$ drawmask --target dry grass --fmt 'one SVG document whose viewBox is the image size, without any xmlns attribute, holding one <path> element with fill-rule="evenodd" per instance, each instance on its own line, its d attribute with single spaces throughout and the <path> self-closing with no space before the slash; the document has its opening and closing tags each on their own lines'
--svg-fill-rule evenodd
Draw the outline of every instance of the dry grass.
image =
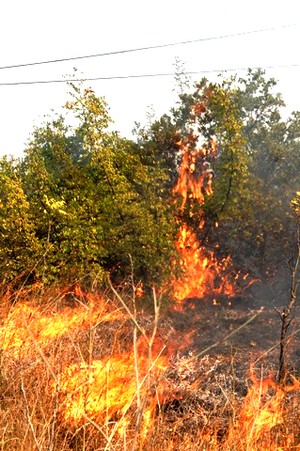
<svg viewBox="0 0 300 451">
<path fill-rule="evenodd" d="M 159 301 L 155 300 L 154 314 L 137 312 L 132 299 L 114 292 L 109 297 L 82 293 L 78 287 L 67 292 L 49 292 L 21 299 L 13 306 L 10 299 L 3 299 L 1 307 L 0 422 L 0 450 L 21 451 L 41 450 L 45 451 L 96 450 L 229 450 L 236 451 L 287 450 L 300 449 L 300 401 L 298 381 L 287 390 L 280 389 L 266 373 L 254 372 L 251 377 L 236 373 L 234 356 L 200 355 L 188 349 L 188 340 L 177 339 L 171 320 L 164 314 L 159 318 Z M 129 311 L 124 308 L 125 301 Z"/>
</svg>

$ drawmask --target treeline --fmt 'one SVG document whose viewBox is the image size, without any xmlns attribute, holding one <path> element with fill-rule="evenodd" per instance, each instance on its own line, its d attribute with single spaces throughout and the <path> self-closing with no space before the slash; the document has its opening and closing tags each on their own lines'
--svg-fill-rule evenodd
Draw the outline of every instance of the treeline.
<svg viewBox="0 0 300 451">
<path fill-rule="evenodd" d="M 273 273 L 282 260 L 291 254 L 295 237 L 293 211 L 290 204 L 300 186 L 300 112 L 295 112 L 285 121 L 280 114 L 284 103 L 280 95 L 275 93 L 276 81 L 267 79 L 263 70 L 249 71 L 244 79 L 232 78 L 213 83 L 203 78 L 194 88 L 181 87 L 177 103 L 170 112 L 146 127 L 136 129 L 136 140 L 123 139 L 118 133 L 109 131 L 110 121 L 105 100 L 81 85 L 71 85 L 71 97 L 66 104 L 66 115 L 53 118 L 34 131 L 21 159 L 6 156 L 0 160 L 0 279 L 2 285 L 31 283 L 35 281 L 46 283 L 79 279 L 88 284 L 103 281 L 106 271 L 121 281 L 133 272 L 136 278 L 148 284 L 165 282 L 176 268 L 177 255 L 174 244 L 180 222 L 184 221 L 197 230 L 199 217 L 205 218 L 205 226 L 198 239 L 207 246 L 218 246 L 218 253 L 230 253 L 234 261 L 244 269 L 264 275 Z M 204 206 L 187 203 L 183 212 L 178 209 L 172 190 L 177 180 L 180 161 L 180 140 L 185 139 L 193 149 L 195 134 L 201 136 L 207 146 L 213 138 L 217 144 L 217 155 L 207 161 L 214 173 L 214 193 L 206 199 Z"/>
</svg>

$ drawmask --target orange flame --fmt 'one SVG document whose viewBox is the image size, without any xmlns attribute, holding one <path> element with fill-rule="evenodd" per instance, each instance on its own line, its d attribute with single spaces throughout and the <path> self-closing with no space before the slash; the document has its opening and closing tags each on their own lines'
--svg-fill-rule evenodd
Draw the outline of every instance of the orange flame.
<svg viewBox="0 0 300 451">
<path fill-rule="evenodd" d="M 252 437 L 255 441 L 259 439 L 263 432 L 271 430 L 275 425 L 283 423 L 282 410 L 282 402 L 285 395 L 284 390 L 277 386 L 273 378 L 269 377 L 265 379 L 258 379 L 252 374 L 251 376 L 252 384 L 245 399 L 239 419 L 239 426 L 249 431 L 251 431 Z"/>
<path fill-rule="evenodd" d="M 233 284 L 223 275 L 231 265 L 231 261 L 229 257 L 225 258 L 220 261 L 217 260 L 212 251 L 208 251 L 203 247 L 199 246 L 196 236 L 186 225 L 183 225 L 180 230 L 177 247 L 181 255 L 181 264 L 184 273 L 183 277 L 175 282 L 174 287 L 174 295 L 178 301 L 193 297 L 202 298 L 209 295 L 210 296 L 224 295 L 230 297 L 235 296 L 235 290 Z"/>
<path fill-rule="evenodd" d="M 186 142 L 182 140 L 178 143 L 181 149 L 182 157 L 182 161 L 179 170 L 179 177 L 176 185 L 173 190 L 174 194 L 178 194 L 183 197 L 181 208 L 182 210 L 186 204 L 188 198 L 196 200 L 200 204 L 204 204 L 205 195 L 212 195 L 212 190 L 213 172 L 210 168 L 210 164 L 205 159 L 205 157 L 216 155 L 216 143 L 212 139 L 210 148 L 203 146 L 197 146 L 198 137 L 192 133 Z"/>
<path fill-rule="evenodd" d="M 299 381 L 295 380 L 292 385 L 285 387 L 277 384 L 272 376 L 264 378 L 259 378 L 254 374 L 253 367 L 250 370 L 250 378 L 252 382 L 242 406 L 236 424 L 232 425 L 228 437 L 228 443 L 235 443 L 238 437 L 244 437 L 250 445 L 247 449 L 264 449 L 275 449 L 273 440 L 270 434 L 273 428 L 282 424 L 284 420 L 285 407 L 284 402 L 287 392 L 299 390 Z M 295 439 L 291 436 L 282 437 L 287 445 Z M 284 449 L 280 447 L 275 448 L 279 450 Z"/>
<path fill-rule="evenodd" d="M 150 360 L 145 343 L 141 339 L 137 346 L 138 361 L 136 361 L 133 350 L 127 353 L 111 356 L 102 360 L 95 360 L 88 364 L 74 364 L 65 369 L 60 376 L 59 391 L 63 401 L 61 413 L 67 423 L 77 427 L 85 422 L 87 418 L 99 424 L 113 424 L 118 434 L 123 434 L 130 421 L 128 418 L 137 417 L 140 413 L 142 417 L 141 425 L 143 434 L 146 434 L 157 404 L 162 400 L 165 387 L 164 380 L 160 377 L 168 367 L 168 358 L 160 353 L 152 355 Z"/>
<path fill-rule="evenodd" d="M 200 246 L 196 234 L 184 223 L 180 228 L 177 243 L 177 248 L 181 258 L 181 265 L 184 276 L 179 280 L 174 280 L 174 293 L 176 300 L 181 301 L 193 297 L 203 298 L 208 295 L 214 296 L 221 294 L 229 297 L 234 296 L 235 292 L 234 286 L 230 282 L 224 275 L 232 263 L 229 257 L 222 260 L 218 261 L 213 252 L 206 250 L 204 246 Z M 205 197 L 213 194 L 213 190 L 212 186 L 214 174 L 209 162 L 206 158 L 215 158 L 217 153 L 217 147 L 215 141 L 212 139 L 210 147 L 202 146 L 197 145 L 198 141 L 198 137 L 192 132 L 186 141 L 181 140 L 179 143 L 182 151 L 182 161 L 179 171 L 178 181 L 174 189 L 174 194 L 178 194 L 182 197 L 181 210 L 185 208 L 187 201 L 193 202 L 203 205 Z M 204 223 L 203 218 L 199 217 L 199 230 L 203 229 Z M 191 217 L 194 214 L 189 211 Z M 214 303 L 218 304 L 215 298 Z"/>
<path fill-rule="evenodd" d="M 19 304 L 12 309 L 4 325 L 0 327 L 0 336 L 1 346 L 4 351 L 9 351 L 13 357 L 24 356 L 33 352 L 32 344 L 35 343 L 41 347 L 48 345 L 51 340 L 57 339 L 68 333 L 79 328 L 84 329 L 89 327 L 93 324 L 120 319 L 124 317 L 124 313 L 119 310 L 111 310 L 105 300 L 97 297 L 94 300 L 97 304 L 92 301 L 87 305 L 80 304 L 76 309 L 69 307 L 65 307 L 58 311 L 54 308 L 52 312 L 43 313 L 43 309 L 29 304 L 25 302 Z"/>
</svg>

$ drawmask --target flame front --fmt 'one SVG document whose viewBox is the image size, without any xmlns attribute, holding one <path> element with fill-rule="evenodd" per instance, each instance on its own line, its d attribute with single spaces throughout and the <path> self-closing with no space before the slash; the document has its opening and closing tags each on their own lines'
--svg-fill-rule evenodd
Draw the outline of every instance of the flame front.
<svg viewBox="0 0 300 451">
<path fill-rule="evenodd" d="M 272 430 L 284 423 L 286 412 L 285 400 L 288 392 L 297 392 L 299 389 L 299 382 L 295 379 L 292 385 L 284 386 L 277 384 L 273 376 L 264 377 L 258 378 L 254 373 L 253 368 L 250 368 L 250 379 L 252 383 L 244 400 L 236 422 L 232 424 L 228 434 L 227 443 L 231 446 L 236 443 L 243 437 L 247 442 L 247 449 L 251 450 L 264 449 L 276 449 L 278 450 L 289 449 L 289 444 L 293 442 L 294 438 L 293 434 L 285 434 L 280 438 L 285 444 L 284 448 L 274 443 L 274 436 L 272 439 Z M 299 449 L 299 445 L 294 448 L 292 449 Z"/>
<path fill-rule="evenodd" d="M 90 300 L 88 305 L 77 306 L 76 309 L 69 307 L 62 308 L 59 312 L 54 308 L 52 312 L 43 313 L 42 309 L 29 304 L 28 302 L 19 303 L 10 313 L 6 321 L 5 325 L 0 327 L 0 339 L 2 350 L 10 352 L 11 356 L 18 357 L 28 355 L 35 350 L 33 345 L 40 347 L 48 346 L 50 341 L 58 339 L 78 329 L 87 329 L 93 324 L 109 322 L 124 318 L 124 313 L 119 310 L 112 309 L 103 298 L 89 294 Z"/>
<path fill-rule="evenodd" d="M 134 351 L 108 357 L 102 360 L 94 360 L 90 363 L 76 364 L 67 367 L 60 376 L 59 383 L 59 391 L 62 396 L 64 421 L 76 427 L 85 423 L 87 419 L 103 424 L 114 426 L 119 434 L 124 434 L 126 428 L 131 421 L 139 422 L 142 433 L 146 434 L 157 404 L 162 401 L 165 385 L 164 379 L 160 377 L 168 367 L 168 358 L 160 354 L 156 355 L 151 355 L 151 359 L 144 341 L 140 340 L 135 351 L 138 353 L 138 362 L 135 358 Z M 139 413 L 143 416 L 139 420 Z"/>
<path fill-rule="evenodd" d="M 231 261 L 229 257 L 223 259 L 219 262 L 212 251 L 207 251 L 204 246 L 200 246 L 195 233 L 190 230 L 185 224 L 180 229 L 177 245 L 178 250 L 181 256 L 181 264 L 183 271 L 183 276 L 174 283 L 174 292 L 175 298 L 179 301 L 191 298 L 204 298 L 207 296 L 212 297 L 220 295 L 231 297 L 235 296 L 235 290 L 233 284 L 225 276 L 227 268 L 231 268 Z"/>
<path fill-rule="evenodd" d="M 211 140 L 210 146 L 199 145 L 197 136 L 192 132 L 186 141 L 181 140 L 179 144 L 181 149 L 182 157 L 177 184 L 174 188 L 174 194 L 182 198 L 180 208 L 182 212 L 188 207 L 188 216 L 197 227 L 197 233 L 184 222 L 180 227 L 176 246 L 180 256 L 183 275 L 180 279 L 174 280 L 174 295 L 177 301 L 183 301 L 188 298 L 201 298 L 222 295 L 229 297 L 235 296 L 235 287 L 226 276 L 227 271 L 231 266 L 230 256 L 219 261 L 213 252 L 200 245 L 196 234 L 201 236 L 205 223 L 201 210 L 194 214 L 194 205 L 200 207 L 204 204 L 206 196 L 211 196 L 213 192 L 213 183 L 214 173 L 209 162 L 217 157 L 217 146 L 215 141 Z"/>
</svg>

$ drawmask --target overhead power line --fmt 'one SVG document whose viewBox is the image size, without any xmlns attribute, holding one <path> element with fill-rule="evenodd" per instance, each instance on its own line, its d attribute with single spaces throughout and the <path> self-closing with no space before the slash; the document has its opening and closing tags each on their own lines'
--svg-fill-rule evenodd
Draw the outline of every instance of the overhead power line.
<svg viewBox="0 0 300 451">
<path fill-rule="evenodd" d="M 144 78 L 167 77 L 174 77 L 174 72 L 170 72 L 168 73 L 140 74 L 136 74 L 115 76 L 104 76 L 84 78 L 75 78 L 47 80 L 22 81 L 10 82 L 0 82 L 0 86 L 19 86 L 32 85 L 53 84 L 78 82 L 87 81 L 96 81 L 136 79 Z M 246 71 L 250 69 L 254 70 L 259 69 L 268 69 L 291 68 L 295 68 L 300 67 L 300 64 L 293 64 L 289 65 L 278 65 L 260 66 L 242 67 L 222 69 L 201 70 L 197 71 L 187 71 L 183 73 L 190 75 L 217 73 Z"/>
<path fill-rule="evenodd" d="M 77 60 L 92 58 L 96 58 L 115 55 L 158 49 L 175 46 L 182 45 L 191 44 L 199 42 L 204 42 L 208 41 L 224 39 L 241 36 L 265 32 L 273 31 L 281 29 L 289 28 L 297 25 L 298 24 L 288 24 L 290 25 L 285 25 L 274 27 L 265 28 L 236 33 L 220 35 L 201 38 L 190 40 L 181 41 L 156 45 L 126 49 L 114 51 L 85 55 L 47 60 L 42 61 L 25 63 L 2 66 L 0 66 L 0 70 L 20 68 L 41 65 L 58 63 Z"/>
</svg>

